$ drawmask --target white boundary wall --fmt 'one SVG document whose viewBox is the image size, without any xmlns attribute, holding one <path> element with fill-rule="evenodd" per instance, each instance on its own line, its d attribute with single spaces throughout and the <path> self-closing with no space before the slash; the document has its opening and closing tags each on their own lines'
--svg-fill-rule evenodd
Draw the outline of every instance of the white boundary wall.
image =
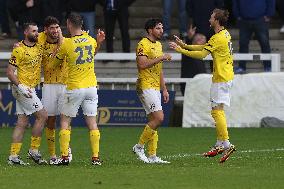
<svg viewBox="0 0 284 189">
<path fill-rule="evenodd" d="M 228 127 L 259 127 L 260 119 L 267 116 L 275 117 L 284 120 L 284 73 L 257 73 L 255 74 L 235 75 L 233 86 L 231 93 L 232 96 L 231 101 L 231 107 L 225 108 L 227 119 Z M 188 81 L 185 91 L 183 111 L 183 118 L 182 127 L 202 127 L 215 126 L 211 115 L 211 104 L 209 98 L 210 94 L 211 78 L 213 76 L 206 74 L 202 74 Z"/>
</svg>

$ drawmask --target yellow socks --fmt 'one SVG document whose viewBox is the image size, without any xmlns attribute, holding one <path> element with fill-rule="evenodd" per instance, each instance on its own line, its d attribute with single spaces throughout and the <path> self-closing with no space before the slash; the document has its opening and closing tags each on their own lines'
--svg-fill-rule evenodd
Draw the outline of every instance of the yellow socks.
<svg viewBox="0 0 284 189">
<path fill-rule="evenodd" d="M 155 132 L 151 139 L 149 140 L 148 145 L 148 152 L 149 156 L 156 155 L 158 142 L 158 133 L 156 130 Z"/>
<path fill-rule="evenodd" d="M 31 136 L 31 144 L 30 148 L 33 150 L 38 150 L 41 142 L 41 137 Z"/>
<path fill-rule="evenodd" d="M 100 131 L 98 130 L 90 130 L 89 135 L 90 133 L 90 140 L 92 152 L 92 157 L 99 157 L 99 147 L 100 135 Z"/>
<path fill-rule="evenodd" d="M 45 131 L 47 142 L 48 150 L 51 157 L 54 157 L 56 155 L 55 150 L 55 129 L 46 128 Z"/>
<path fill-rule="evenodd" d="M 158 132 L 149 127 L 149 125 L 146 125 L 140 137 L 138 144 L 141 145 L 146 145 L 144 144 L 148 142 L 148 152 L 150 156 L 152 155 L 156 155 L 158 142 Z"/>
<path fill-rule="evenodd" d="M 227 140 L 229 139 L 227 127 L 226 118 L 224 111 L 225 110 L 212 110 L 211 113 L 212 116 L 215 121 L 216 127 L 217 136 L 217 140 L 221 140 L 222 141 Z"/>
<path fill-rule="evenodd" d="M 59 135 L 59 139 L 60 147 L 61 155 L 64 156 L 68 156 L 68 149 L 70 141 L 70 130 L 66 129 L 62 129 L 61 131 L 60 129 Z"/>
<path fill-rule="evenodd" d="M 15 156 L 19 154 L 22 144 L 23 143 L 12 143 L 11 146 L 10 151 L 10 155 Z"/>
<path fill-rule="evenodd" d="M 138 143 L 141 145 L 144 145 L 146 143 L 152 138 L 156 131 L 151 128 L 147 125 L 146 125 L 141 135 Z"/>
</svg>

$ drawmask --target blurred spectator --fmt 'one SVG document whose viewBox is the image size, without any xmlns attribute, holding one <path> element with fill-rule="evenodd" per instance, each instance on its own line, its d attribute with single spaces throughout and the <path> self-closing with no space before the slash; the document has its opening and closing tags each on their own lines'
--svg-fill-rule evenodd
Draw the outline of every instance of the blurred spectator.
<svg viewBox="0 0 284 189">
<path fill-rule="evenodd" d="M 62 13 L 66 11 L 66 3 L 64 1 L 60 0 L 41 0 L 42 4 L 42 6 L 44 9 L 44 18 L 46 18 L 48 16 L 52 16 L 57 18 L 60 22 L 61 23 L 63 19 L 63 17 Z"/>
<path fill-rule="evenodd" d="M 227 23 L 227 27 L 226 28 L 233 26 L 237 25 L 236 24 L 236 20 L 233 14 L 233 4 L 232 0 L 225 0 L 224 3 L 224 9 L 228 10 L 230 14 L 229 13 L 229 18 Z"/>
<path fill-rule="evenodd" d="M 223 8 L 224 6 L 224 0 L 187 0 L 186 5 L 186 11 L 188 15 L 192 20 L 191 21 L 193 25 L 193 26 L 197 27 L 196 32 L 205 35 L 207 39 L 211 39 L 210 38 L 214 33 L 214 32 L 210 27 L 209 19 L 210 19 L 212 12 L 215 8 Z"/>
<path fill-rule="evenodd" d="M 195 27 L 196 27 L 196 32 L 205 35 L 207 39 L 210 39 L 211 37 L 215 32 L 211 29 L 209 21 L 210 18 L 213 10 L 216 8 L 223 8 L 224 6 L 224 0 L 187 0 L 186 3 L 186 11 L 190 19 L 190 23 Z M 213 71 L 213 63 L 214 62 L 210 61 L 210 70 Z"/>
<path fill-rule="evenodd" d="M 43 14 L 44 10 L 42 6 L 41 0 L 8 0 L 7 3 L 9 12 L 12 18 L 15 23 L 19 41 L 24 39 L 23 32 L 23 24 L 27 22 L 33 22 L 37 23 L 40 32 L 43 28 L 44 15 Z"/>
<path fill-rule="evenodd" d="M 89 31 L 89 33 L 94 39 L 95 37 L 95 9 L 97 1 L 95 0 L 66 0 L 67 10 L 68 13 L 72 12 L 76 12 L 80 14 L 83 18 L 83 24 L 84 30 Z"/>
<path fill-rule="evenodd" d="M 164 31 L 163 38 L 169 38 L 171 28 L 170 19 L 172 11 L 173 5 L 173 0 L 163 0 L 163 23 Z M 187 36 L 187 31 L 186 33 L 187 27 L 187 17 L 185 8 L 186 2 L 186 0 L 176 0 L 178 1 L 179 11 L 178 9 L 179 17 L 179 27 L 180 37 L 184 38 L 185 37 Z"/>
<path fill-rule="evenodd" d="M 0 36 L 1 38 L 5 38 L 9 36 L 10 36 L 11 32 L 10 31 L 8 15 L 7 6 L 7 0 L 0 0 L 0 21 L 2 34 Z"/>
<path fill-rule="evenodd" d="M 276 0 L 276 7 L 279 15 L 282 21 L 283 24 L 284 22 L 284 1 L 282 0 Z M 284 23 L 280 29 L 280 33 L 284 33 Z"/>
<path fill-rule="evenodd" d="M 105 18 L 104 22 L 106 35 L 106 48 L 107 52 L 113 52 L 113 39 L 116 20 L 118 20 L 120 30 L 122 39 L 122 46 L 123 52 L 130 52 L 130 45 L 129 28 L 129 24 L 128 20 L 129 16 L 128 7 L 136 0 L 100 0 L 100 3 L 103 5 L 104 9 L 104 14 Z M 125 61 L 120 61 L 123 62 Z"/>
<path fill-rule="evenodd" d="M 188 56 L 186 56 L 182 54 L 181 67 L 181 78 L 193 78 L 195 75 L 203 73 L 206 73 L 206 69 L 205 64 L 203 60 L 195 59 Z M 196 28 L 192 28 L 192 25 L 191 25 L 188 31 L 186 39 L 186 44 L 199 45 L 204 45 L 206 42 L 206 36 L 202 34 L 198 33 L 196 33 Z M 181 88 L 182 95 L 184 95 L 185 87 L 185 83 L 181 83 L 180 86 L 180 90 Z"/>
<path fill-rule="evenodd" d="M 263 53 L 270 53 L 271 51 L 269 40 L 269 25 L 270 17 L 274 15 L 275 9 L 275 0 L 249 0 L 251 1 L 243 0 L 233 0 L 233 12 L 239 23 L 239 53 L 249 53 L 249 43 L 254 33 L 256 38 L 260 44 L 262 54 Z M 240 60 L 239 67 L 235 69 L 235 73 L 246 73 L 246 62 Z M 265 72 L 271 71 L 271 61 L 263 61 L 264 67 Z"/>
</svg>

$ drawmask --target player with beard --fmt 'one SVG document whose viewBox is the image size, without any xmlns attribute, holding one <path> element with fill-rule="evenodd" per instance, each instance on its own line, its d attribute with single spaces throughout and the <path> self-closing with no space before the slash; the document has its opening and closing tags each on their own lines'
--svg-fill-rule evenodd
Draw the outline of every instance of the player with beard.
<svg viewBox="0 0 284 189">
<path fill-rule="evenodd" d="M 59 116 L 63 102 L 63 98 L 66 88 L 67 73 L 66 60 L 60 66 L 56 67 L 50 67 L 50 61 L 49 56 L 58 48 L 59 36 L 61 36 L 61 31 L 58 19 L 51 16 L 47 16 L 44 22 L 44 32 L 39 33 L 38 42 L 43 45 L 43 56 L 42 61 L 44 77 L 44 82 L 42 90 L 42 102 L 45 109 L 47 110 L 48 116 L 45 132 L 46 136 L 48 149 L 50 157 L 49 164 L 52 165 L 57 165 L 57 160 L 55 146 L 55 140 L 56 116 Z M 69 163 L 72 159 L 71 148 L 69 148 L 69 153 L 68 155 L 69 159 Z"/>
<path fill-rule="evenodd" d="M 187 56 L 198 59 L 202 59 L 211 54 L 213 58 L 213 74 L 211 87 L 210 92 L 210 98 L 212 110 L 211 109 L 211 114 L 215 122 L 217 136 L 217 140 L 216 144 L 212 147 L 210 151 L 204 153 L 204 157 L 213 157 L 219 154 L 223 153 L 221 158 L 219 162 L 222 163 L 226 161 L 232 153 L 236 150 L 234 145 L 231 144 L 229 140 L 229 134 L 228 134 L 226 118 L 224 110 L 224 105 L 230 106 L 230 92 L 234 76 L 233 67 L 233 51 L 232 47 L 231 36 L 224 26 L 225 26 L 229 16 L 229 12 L 227 10 L 215 9 L 212 13 L 209 21 L 212 28 L 214 29 L 215 33 L 205 45 L 188 45 L 175 36 L 177 43 L 173 42 L 168 43 L 171 48 Z"/>
<path fill-rule="evenodd" d="M 159 41 L 163 34 L 163 25 L 161 19 L 149 19 L 145 25 L 145 29 L 148 35 L 145 37 L 138 43 L 136 51 L 136 56 L 138 71 L 138 77 L 136 85 L 137 89 L 137 93 L 146 112 L 148 119 L 148 123 L 146 124 L 144 129 L 137 144 L 133 148 L 133 152 L 137 155 L 139 159 L 145 163 L 171 163 L 163 160 L 156 155 L 158 142 L 158 134 L 157 129 L 162 122 L 163 122 L 164 116 L 161 104 L 161 95 L 160 90 L 162 90 L 163 98 L 163 102 L 166 103 L 169 101 L 169 95 L 165 83 L 162 68 L 163 61 L 167 60 L 171 60 L 171 54 L 164 54 L 162 49 L 162 45 Z M 148 146 L 148 151 L 149 157 L 147 158 L 144 152 L 144 146 L 147 142 Z"/>
<path fill-rule="evenodd" d="M 41 74 L 42 47 L 38 42 L 38 26 L 34 23 L 26 23 L 24 26 L 24 34 L 25 38 L 18 47 L 14 48 L 7 69 L 7 76 L 12 83 L 12 93 L 16 100 L 16 113 L 18 117 L 17 122 L 12 135 L 12 142 L 10 151 L 10 155 L 8 159 L 8 164 L 14 164 L 27 165 L 21 159 L 19 155 L 26 126 L 28 125 L 30 115 L 35 115 L 35 121 L 32 129 L 31 144 L 27 155 L 38 164 L 45 163 L 40 154 L 39 149 L 41 142 L 42 131 L 47 118 L 47 113 L 36 93 L 35 88 L 40 82 Z M 16 70 L 18 74 L 14 74 Z"/>
</svg>

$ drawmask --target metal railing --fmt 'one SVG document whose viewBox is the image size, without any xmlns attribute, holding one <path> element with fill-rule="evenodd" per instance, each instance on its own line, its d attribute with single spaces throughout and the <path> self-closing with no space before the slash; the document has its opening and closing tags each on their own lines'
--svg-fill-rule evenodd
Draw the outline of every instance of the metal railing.
<svg viewBox="0 0 284 189">
<path fill-rule="evenodd" d="M 270 70 L 273 72 L 280 72 L 281 70 L 281 58 L 280 54 L 269 54 L 255 53 L 245 54 L 235 53 L 234 56 L 234 60 L 238 61 L 241 60 L 255 61 L 262 60 L 271 60 L 272 69 Z M 134 53 L 98 53 L 95 57 L 96 60 L 136 60 L 136 54 Z M 126 86 L 126 90 L 130 90 L 130 85 L 135 83 L 136 82 L 136 78 L 97 78 L 99 83 L 111 84 L 111 89 L 114 90 L 118 84 L 125 84 Z M 165 78 L 166 83 L 171 86 L 171 90 L 175 90 L 175 85 L 177 85 L 181 83 L 185 83 L 191 79 L 188 78 Z M 12 53 L 8 52 L 0 52 L 0 59 L 9 59 Z M 172 56 L 172 60 L 175 61 L 180 61 L 181 59 L 181 54 L 177 53 L 170 53 Z M 8 88 L 9 90 L 10 86 L 8 78 L 0 78 L 0 83 L 6 83 L 8 84 Z M 181 101 L 183 101 L 183 96 L 178 96 L 177 95 L 176 100 Z M 204 59 L 205 60 L 212 60 L 211 54 Z"/>
<path fill-rule="evenodd" d="M 280 54 L 274 53 L 270 54 L 256 53 L 243 54 L 241 53 L 235 53 L 234 56 L 234 61 L 246 60 L 248 61 L 271 60 L 271 71 L 274 72 L 280 72 L 281 70 L 281 58 Z M 98 53 L 95 57 L 96 60 L 136 60 L 136 54 L 134 53 Z M 11 56 L 11 52 L 0 52 L 0 59 L 9 59 Z M 170 53 L 172 56 L 172 60 L 175 61 L 180 61 L 181 59 L 181 54 L 179 53 Z M 212 59 L 211 55 L 209 55 L 203 60 L 212 60 Z"/>
</svg>

